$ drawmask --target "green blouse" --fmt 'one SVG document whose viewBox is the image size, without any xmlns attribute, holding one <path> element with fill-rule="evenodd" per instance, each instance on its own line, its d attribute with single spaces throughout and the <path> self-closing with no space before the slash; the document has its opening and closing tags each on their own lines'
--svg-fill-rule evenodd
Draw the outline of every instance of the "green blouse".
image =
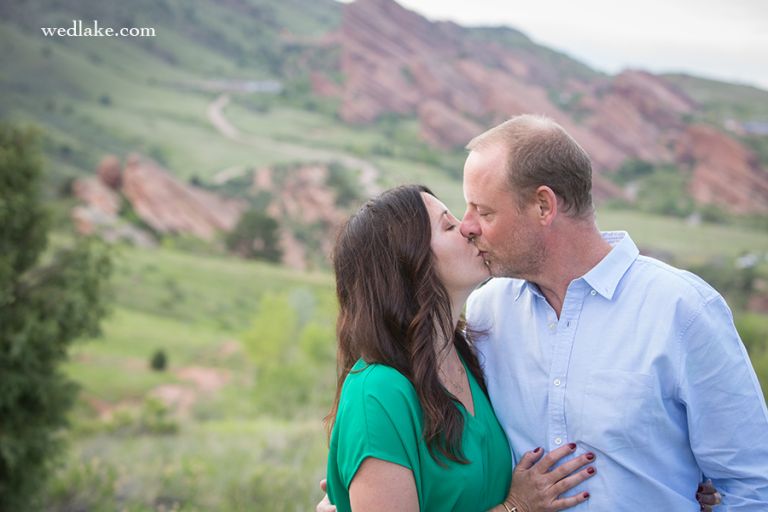
<svg viewBox="0 0 768 512">
<path fill-rule="evenodd" d="M 336 420 L 332 431 L 327 469 L 328 492 L 331 503 L 335 504 L 339 512 L 350 512 L 349 487 L 364 458 L 372 457 L 398 464 L 412 470 L 416 486 L 421 511 L 485 511 L 501 503 L 507 494 L 512 475 L 512 459 L 508 442 L 487 398 L 471 373 L 467 370 L 475 413 L 471 416 L 460 402 L 455 402 L 465 418 L 462 440 L 463 454 L 470 464 L 462 464 L 445 460 L 446 466 L 440 466 L 432 457 L 422 437 L 423 413 L 415 389 L 408 379 L 392 367 L 380 364 L 368 364 L 361 359 L 356 363 L 343 384 Z"/>
</svg>

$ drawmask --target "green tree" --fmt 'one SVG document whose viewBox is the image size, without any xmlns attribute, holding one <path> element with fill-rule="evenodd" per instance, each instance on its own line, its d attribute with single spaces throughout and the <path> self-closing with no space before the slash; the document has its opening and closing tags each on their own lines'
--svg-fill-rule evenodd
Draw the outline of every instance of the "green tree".
<svg viewBox="0 0 768 512">
<path fill-rule="evenodd" d="M 258 311 L 249 329 L 243 336 L 245 346 L 256 367 L 256 399 L 262 412 L 285 418 L 295 418 L 297 414 L 319 414 L 328 408 L 333 397 L 335 381 L 333 367 L 335 352 L 335 336 L 334 332 L 335 304 L 332 296 L 318 296 L 301 289 L 294 289 L 291 294 L 281 293 L 266 293 L 260 298 Z"/>
<path fill-rule="evenodd" d="M 279 246 L 278 233 L 278 223 L 261 210 L 255 208 L 248 211 L 243 215 L 234 229 L 227 235 L 226 242 L 228 249 L 246 258 L 263 259 L 268 261 L 277 262 L 282 258 L 282 252 Z"/>
<path fill-rule="evenodd" d="M 38 505 L 36 499 L 51 466 L 51 462 L 62 446 L 60 433 L 66 422 L 66 414 L 74 399 L 77 386 L 62 373 L 59 365 L 66 357 L 68 346 L 80 336 L 97 334 L 100 320 L 105 313 L 104 294 L 110 270 L 110 260 L 105 249 L 91 240 L 78 241 L 75 248 L 45 252 L 49 222 L 40 193 L 41 167 L 38 137 L 33 131 L 0 124 L 0 510 L 34 510 Z"/>
</svg>

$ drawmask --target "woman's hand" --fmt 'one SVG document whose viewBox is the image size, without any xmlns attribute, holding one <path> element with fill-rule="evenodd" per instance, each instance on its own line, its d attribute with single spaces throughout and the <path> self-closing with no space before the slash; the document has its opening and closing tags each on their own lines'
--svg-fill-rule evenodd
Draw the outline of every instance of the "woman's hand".
<svg viewBox="0 0 768 512">
<path fill-rule="evenodd" d="M 584 492 L 572 497 L 559 498 L 560 495 L 593 476 L 597 472 L 593 466 L 583 467 L 595 460 L 595 455 L 589 452 L 566 462 L 553 469 L 556 463 L 576 450 L 576 443 L 571 443 L 542 456 L 544 452 L 541 448 L 526 453 L 515 468 L 508 496 L 505 502 L 510 508 L 514 506 L 520 512 L 554 512 L 569 508 L 585 501 L 589 498 L 589 493 Z"/>
<path fill-rule="evenodd" d="M 721 503 L 722 499 L 721 495 L 713 485 L 710 479 L 698 486 L 696 498 L 700 505 L 701 512 L 712 512 L 713 507 Z"/>
</svg>

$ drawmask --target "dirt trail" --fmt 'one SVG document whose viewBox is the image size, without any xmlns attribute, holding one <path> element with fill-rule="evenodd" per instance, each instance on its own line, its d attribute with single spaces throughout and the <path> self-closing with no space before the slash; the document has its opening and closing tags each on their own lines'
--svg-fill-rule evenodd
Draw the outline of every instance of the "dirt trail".
<svg viewBox="0 0 768 512">
<path fill-rule="evenodd" d="M 360 181 L 366 196 L 373 196 L 380 192 L 377 182 L 379 171 L 373 164 L 366 160 L 340 151 L 315 148 L 293 143 L 289 143 L 251 135 L 245 135 L 225 117 L 224 110 L 231 100 L 230 94 L 222 94 L 209 104 L 207 108 L 207 117 L 216 130 L 223 136 L 238 143 L 251 146 L 269 144 L 271 148 L 284 153 L 294 155 L 306 161 L 316 161 L 326 163 L 336 161 L 351 169 L 358 169 L 360 173 Z M 232 172 L 231 168 L 226 170 Z M 221 175 L 222 171 L 217 176 Z"/>
</svg>

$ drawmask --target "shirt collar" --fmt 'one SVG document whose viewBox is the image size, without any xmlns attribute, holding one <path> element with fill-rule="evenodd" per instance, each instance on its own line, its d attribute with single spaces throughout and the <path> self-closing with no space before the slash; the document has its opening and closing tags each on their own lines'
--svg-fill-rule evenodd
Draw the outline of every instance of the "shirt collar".
<svg viewBox="0 0 768 512">
<path fill-rule="evenodd" d="M 611 300 L 621 279 L 639 254 L 639 250 L 627 232 L 623 231 L 607 231 L 601 233 L 603 239 L 612 246 L 611 251 L 594 267 L 581 278 L 598 293 L 606 299 Z M 524 281 L 514 296 L 516 302 L 522 294 L 528 290 L 539 298 L 545 298 L 537 285 L 528 281 Z"/>
<path fill-rule="evenodd" d="M 612 246 L 611 251 L 594 267 L 582 277 L 594 290 L 606 299 L 611 300 L 621 279 L 639 255 L 639 250 L 627 232 L 622 231 L 601 232 L 602 238 Z"/>
<path fill-rule="evenodd" d="M 514 302 L 518 300 L 522 294 L 528 290 L 533 294 L 541 299 L 545 299 L 544 295 L 536 284 L 526 280 L 521 283 L 521 285 L 518 289 L 513 298 Z"/>
</svg>

